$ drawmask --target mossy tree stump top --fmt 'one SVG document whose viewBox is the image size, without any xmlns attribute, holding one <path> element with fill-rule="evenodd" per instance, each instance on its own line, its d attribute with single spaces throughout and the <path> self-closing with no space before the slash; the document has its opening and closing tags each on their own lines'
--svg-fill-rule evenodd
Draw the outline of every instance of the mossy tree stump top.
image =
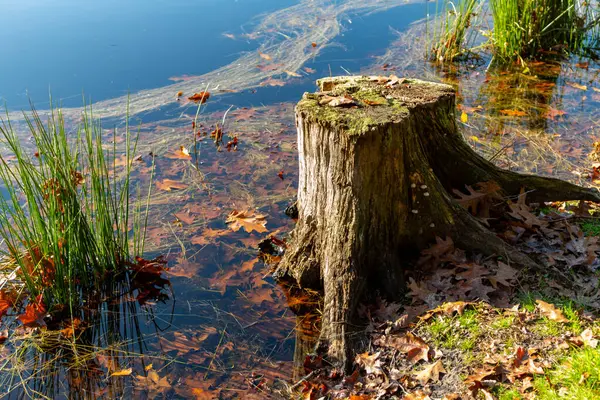
<svg viewBox="0 0 600 400">
<path fill-rule="evenodd" d="M 419 105 L 434 105 L 444 98 L 449 99 L 454 99 L 454 89 L 448 85 L 407 78 L 392 78 L 376 76 L 351 76 L 347 77 L 334 77 L 320 79 L 316 82 L 321 92 L 315 93 L 305 93 L 302 99 L 297 105 L 296 110 L 304 115 L 307 119 L 323 124 L 330 124 L 343 129 L 348 135 L 360 135 L 387 124 L 398 122 L 409 116 L 409 109 Z M 325 103 L 328 97 L 352 99 L 352 103 L 338 106 L 330 106 Z"/>
</svg>

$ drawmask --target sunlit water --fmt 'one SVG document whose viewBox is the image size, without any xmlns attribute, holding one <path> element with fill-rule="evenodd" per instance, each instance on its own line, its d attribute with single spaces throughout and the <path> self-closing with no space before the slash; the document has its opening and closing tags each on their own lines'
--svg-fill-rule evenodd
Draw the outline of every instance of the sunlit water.
<svg viewBox="0 0 600 400">
<path fill-rule="evenodd" d="M 291 381 L 297 323 L 307 326 L 289 310 L 284 294 L 270 278 L 270 266 L 257 259 L 257 244 L 269 234 L 284 238 L 294 225 L 282 212 L 296 194 L 297 155 L 293 107 L 304 91 L 314 90 L 314 80 L 321 76 L 365 73 L 425 76 L 459 85 L 458 101 L 468 120 L 461 123 L 467 139 L 484 154 L 494 155 L 503 166 L 585 181 L 586 159 L 596 132 L 594 113 L 600 94 L 595 91 L 594 63 L 585 68 L 575 67 L 576 61 L 531 66 L 539 76 L 485 72 L 486 59 L 466 63 L 457 71 L 431 68 L 424 60 L 424 52 L 406 44 L 419 42 L 423 32 L 403 38 L 409 24 L 426 16 L 426 5 L 392 1 L 371 15 L 359 10 L 335 13 L 352 2 L 320 0 L 313 10 L 313 31 L 333 17 L 341 29 L 333 39 L 323 36 L 323 42 L 277 30 L 257 33 L 256 28 L 269 14 L 301 3 L 287 0 L 107 1 L 97 3 L 70 1 L 48 2 L 0 0 L 0 96 L 13 112 L 27 107 L 30 99 L 41 109 L 47 108 L 48 92 L 66 108 L 81 106 L 82 94 L 100 103 L 94 108 L 97 113 L 120 102 L 111 100 L 131 93 L 132 99 L 149 98 L 131 120 L 140 126 L 140 162 L 136 163 L 134 175 L 142 185 L 148 184 L 152 151 L 157 166 L 147 240 L 152 254 L 165 254 L 170 262 L 168 299 L 144 298 L 138 289 L 105 309 L 104 318 L 121 320 L 119 336 L 109 339 L 110 323 L 99 332 L 85 368 L 76 374 L 64 371 L 69 361 L 63 358 L 47 373 L 58 372 L 54 380 L 26 379 L 37 366 L 30 364 L 5 389 L 17 397 L 33 389 L 54 395 L 114 398 L 118 396 L 197 398 L 266 398 L 273 395 L 261 382 Z M 198 108 L 184 99 L 176 101 L 177 82 L 196 92 L 208 86 L 212 96 L 201 110 L 198 128 L 209 133 L 225 119 L 223 144 L 218 149 L 208 135 L 195 142 L 191 125 Z M 225 221 L 234 209 L 265 216 L 266 232 L 232 231 Z M 215 70 L 242 62 L 249 81 L 227 86 L 232 76 L 217 84 Z M 301 41 L 308 57 L 295 70 L 287 70 L 286 43 Z M 110 113 L 105 125 L 123 126 L 124 111 Z M 237 151 L 227 151 L 226 144 L 238 137 Z M 256 70 L 273 68 L 272 76 L 256 76 Z M 181 157 L 180 146 L 190 149 L 191 159 Z M 126 376 L 107 376 L 131 368 Z M 296 16 L 289 14 L 288 30 Z M 270 46 L 261 47 L 266 36 Z M 389 62 L 392 71 L 381 68 Z M 9 342 L 2 357 L 11 350 Z"/>
</svg>

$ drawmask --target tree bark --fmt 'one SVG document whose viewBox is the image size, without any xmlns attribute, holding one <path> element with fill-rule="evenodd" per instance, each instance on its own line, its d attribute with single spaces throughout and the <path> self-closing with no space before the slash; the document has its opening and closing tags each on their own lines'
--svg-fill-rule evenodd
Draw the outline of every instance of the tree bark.
<svg viewBox="0 0 600 400">
<path fill-rule="evenodd" d="M 388 81 L 379 77 L 338 77 L 319 80 L 320 93 L 304 95 L 296 108 L 299 157 L 298 222 L 275 276 L 293 278 L 301 288 L 324 289 L 321 342 L 327 344 L 329 356 L 349 367 L 353 358 L 353 323 L 357 306 L 366 290 L 376 290 L 388 298 L 399 298 L 404 288 L 404 271 L 421 249 L 438 237 L 452 237 L 455 243 L 465 250 L 501 255 L 514 263 L 525 267 L 538 268 L 537 264 L 527 256 L 517 251 L 490 232 L 451 197 L 452 190 L 487 181 L 495 181 L 507 196 L 517 196 L 523 188 L 530 192 L 527 197 L 536 201 L 573 199 L 600 201 L 598 192 L 555 179 L 519 174 L 499 169 L 475 153 L 462 139 L 455 122 L 455 95 L 451 86 L 410 79 Z"/>
</svg>

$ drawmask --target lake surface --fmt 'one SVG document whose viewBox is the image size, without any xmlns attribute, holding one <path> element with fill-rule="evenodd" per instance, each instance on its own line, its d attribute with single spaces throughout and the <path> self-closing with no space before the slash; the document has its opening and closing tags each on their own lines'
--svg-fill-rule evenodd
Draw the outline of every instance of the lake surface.
<svg viewBox="0 0 600 400">
<path fill-rule="evenodd" d="M 48 92 L 76 116 L 84 94 L 95 102 L 94 112 L 106 112 L 105 127 L 123 127 L 127 94 L 131 92 L 132 118 L 140 128 L 139 162 L 133 174 L 142 186 L 149 182 L 150 152 L 157 157 L 148 233 L 149 255 L 165 254 L 172 268 L 151 294 L 139 286 L 107 306 L 99 317 L 105 327 L 91 336 L 86 365 L 72 368 L 72 358 L 62 353 L 50 367 L 27 362 L 19 379 L 10 371 L 2 371 L 5 392 L 16 398 L 31 389 L 54 396 L 182 398 L 277 398 L 267 386 L 290 381 L 293 375 L 296 334 L 314 337 L 316 321 L 311 316 L 295 317 L 286 303 L 308 300 L 289 299 L 270 277 L 271 265 L 258 258 L 258 244 L 269 234 L 283 239 L 295 224 L 283 212 L 295 195 L 297 182 L 297 154 L 293 107 L 304 91 L 314 91 L 314 80 L 322 76 L 366 73 L 420 76 L 453 84 L 459 89 L 459 112 L 468 115 L 461 125 L 467 139 L 483 154 L 494 155 L 502 166 L 585 181 L 586 157 L 596 136 L 598 91 L 594 89 L 596 63 L 578 69 L 579 58 L 530 66 L 536 77 L 517 71 L 485 71 L 486 57 L 454 68 L 435 68 L 424 60 L 423 30 L 406 33 L 412 23 L 426 17 L 426 4 L 373 0 L 373 9 L 363 8 L 370 1 L 206 0 L 76 2 L 63 0 L 52 2 L 0 0 L 0 54 L 0 96 L 11 112 L 28 108 L 29 99 L 42 111 L 48 106 Z M 196 129 L 192 127 L 198 107 L 184 98 L 208 87 L 212 98 L 201 108 Z M 251 218 L 250 226 L 235 231 L 225 221 L 233 211 L 243 211 Z M 218 123 L 224 128 L 223 144 L 217 148 L 209 136 Z M 121 377 L 114 373 L 129 369 L 133 371 Z M 225 146 L 237 138 L 237 148 Z M 176 95 L 179 90 L 186 92 L 179 101 Z M 181 146 L 191 151 L 182 155 Z"/>
</svg>

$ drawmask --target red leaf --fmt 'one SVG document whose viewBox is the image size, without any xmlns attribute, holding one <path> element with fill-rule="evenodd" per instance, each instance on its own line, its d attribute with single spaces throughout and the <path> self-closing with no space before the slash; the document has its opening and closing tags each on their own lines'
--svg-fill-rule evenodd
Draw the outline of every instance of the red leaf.
<svg viewBox="0 0 600 400">
<path fill-rule="evenodd" d="M 28 304 L 25 310 L 24 314 L 20 315 L 18 318 L 22 323 L 26 327 L 36 327 L 47 326 L 43 319 L 46 313 L 46 308 L 43 302 L 42 295 L 40 294 L 33 303 Z"/>
</svg>

